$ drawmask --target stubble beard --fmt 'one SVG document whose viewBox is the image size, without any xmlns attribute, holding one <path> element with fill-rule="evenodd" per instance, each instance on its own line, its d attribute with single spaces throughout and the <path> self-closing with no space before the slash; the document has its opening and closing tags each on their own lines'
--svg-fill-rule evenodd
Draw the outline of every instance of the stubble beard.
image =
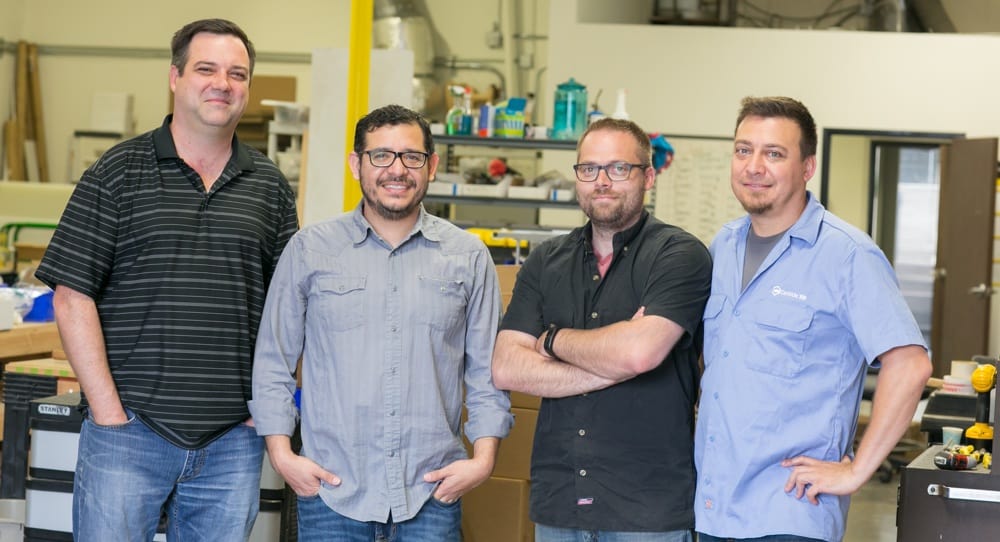
<svg viewBox="0 0 1000 542">
<path fill-rule="evenodd" d="M 371 189 L 362 189 L 363 195 L 366 206 L 371 209 L 379 216 L 387 220 L 395 221 L 404 219 L 412 215 L 419 207 L 426 194 L 427 187 L 416 193 L 414 198 L 407 206 L 400 208 L 391 208 L 379 201 L 375 194 L 381 181 L 374 181 L 376 186 Z M 385 183 L 390 182 L 405 182 L 409 188 L 415 187 L 416 183 L 410 179 L 401 177 L 386 180 L 381 182 Z"/>
<path fill-rule="evenodd" d="M 623 200 L 619 200 L 613 208 L 603 208 L 595 206 L 592 201 L 588 200 L 582 203 L 582 209 L 590 221 L 593 227 L 603 230 L 616 232 L 624 230 L 630 223 L 641 214 L 641 204 L 635 206 L 629 196 Z M 596 193 L 593 195 L 600 195 L 600 193 Z"/>
</svg>

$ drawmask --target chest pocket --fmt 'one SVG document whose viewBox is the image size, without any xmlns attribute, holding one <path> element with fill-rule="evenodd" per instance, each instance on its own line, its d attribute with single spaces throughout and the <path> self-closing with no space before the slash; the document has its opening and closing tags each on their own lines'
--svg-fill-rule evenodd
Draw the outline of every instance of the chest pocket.
<svg viewBox="0 0 1000 542">
<path fill-rule="evenodd" d="M 751 339 L 753 346 L 747 357 L 747 366 L 757 371 L 782 377 L 795 377 L 809 360 L 805 359 L 805 351 L 814 317 L 814 309 L 803 305 L 788 305 L 776 307 L 756 316 L 756 336 Z"/>
<path fill-rule="evenodd" d="M 343 331 L 353 329 L 365 323 L 366 319 L 365 293 L 366 283 L 366 276 L 324 276 L 316 279 L 313 290 L 310 295 L 312 301 L 318 304 L 319 309 L 315 311 L 323 321 L 325 327 L 334 331 Z"/>
<path fill-rule="evenodd" d="M 432 328 L 444 331 L 453 329 L 464 320 L 467 302 L 467 297 L 463 281 L 459 280 L 429 277 L 421 275 L 418 279 L 418 291 L 416 311 L 418 322 L 426 324 Z"/>
</svg>

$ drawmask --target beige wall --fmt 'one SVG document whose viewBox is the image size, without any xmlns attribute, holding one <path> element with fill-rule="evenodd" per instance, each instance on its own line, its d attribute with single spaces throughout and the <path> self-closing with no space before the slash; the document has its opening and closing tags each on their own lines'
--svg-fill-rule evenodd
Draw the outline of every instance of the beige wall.
<svg viewBox="0 0 1000 542">
<path fill-rule="evenodd" d="M 19 28 L 1 29 L 3 37 L 15 36 L 42 45 L 128 47 L 162 49 L 162 58 L 144 58 L 44 55 L 39 58 L 50 171 L 54 182 L 68 182 L 68 156 L 73 131 L 88 127 L 92 95 L 97 92 L 126 92 L 134 95 L 137 131 L 142 132 L 159 125 L 167 111 L 168 99 L 169 42 L 173 32 L 189 21 L 205 17 L 229 18 L 239 23 L 247 32 L 259 53 L 309 53 L 314 47 L 346 47 L 348 42 L 349 0 L 291 0 L 281 5 L 263 0 L 218 0 L 211 2 L 184 0 L 157 3 L 114 0 L 67 2 L 56 0 L 0 0 L 23 8 L 23 22 Z M 258 62 L 254 74 L 291 75 L 298 77 L 298 100 L 308 102 L 310 66 L 305 63 Z M 13 72 L 12 68 L 0 75 L 0 97 L 7 91 Z M 6 107 L 9 100 L 3 100 L 1 108 Z M 0 64 L 9 61 L 5 54 Z"/>
<path fill-rule="evenodd" d="M 148 59 L 138 58 L 41 55 L 40 66 L 50 171 L 54 182 L 68 182 L 68 156 L 73 131 L 87 127 L 92 96 L 97 92 L 126 92 L 134 95 L 137 130 L 141 132 L 157 126 L 166 112 L 168 100 L 167 76 L 170 61 L 166 54 L 172 33 L 186 22 L 203 17 L 226 17 L 242 25 L 260 53 L 308 53 L 317 48 L 346 48 L 349 43 L 350 0 L 289 0 L 280 5 L 268 0 L 177 0 L 170 2 L 137 2 L 126 0 L 93 0 L 85 2 L 68 2 L 60 0 L 0 0 L 0 38 L 12 41 L 23 39 L 43 45 L 127 47 L 163 49 L 164 57 Z M 544 66 L 547 55 L 545 40 L 515 39 L 510 34 L 533 36 L 547 33 L 548 0 L 524 1 L 517 12 L 506 8 L 502 14 L 508 42 L 516 44 L 516 55 L 508 59 L 504 49 L 488 49 L 485 36 L 499 16 L 495 1 L 487 5 L 463 0 L 435 0 L 424 2 L 433 25 L 436 54 L 479 62 L 499 69 L 522 95 L 536 88 L 535 74 Z M 297 76 L 298 101 L 310 103 L 310 65 L 297 63 L 258 62 L 255 74 Z M 0 56 L 0 118 L 7 119 L 14 71 L 13 54 Z M 438 69 L 439 76 L 485 88 L 499 79 L 487 71 Z M 531 68 L 517 69 L 518 61 Z"/>
<path fill-rule="evenodd" d="M 12 115 L 12 108 L 14 85 L 14 75 L 16 66 L 15 55 L 5 52 L 0 52 L 0 128 Z M 23 10 L 26 0 L 0 0 L 0 38 L 9 43 L 15 43 L 21 36 Z M 0 154 L 4 154 L 4 149 L 0 147 Z M 0 178 L 3 178 L 3 171 L 0 169 Z"/>
<path fill-rule="evenodd" d="M 791 95 L 803 101 L 812 111 L 822 132 L 823 127 L 896 131 L 965 133 L 971 137 L 996 136 L 1000 130 L 1000 109 L 996 105 L 996 89 L 1000 87 L 1000 72 L 980 63 L 1000 57 L 1000 36 L 784 30 L 576 23 L 578 3 L 586 4 L 595 0 L 550 0 L 551 18 L 558 14 L 568 23 L 550 27 L 548 79 L 559 82 L 573 75 L 592 91 L 628 86 L 628 110 L 632 118 L 649 131 L 694 135 L 723 136 L 731 134 L 739 101 L 745 95 Z M 1000 331 L 993 331 L 990 354 L 997 354 Z M 815 177 L 810 188 L 818 194 L 823 180 Z"/>
<path fill-rule="evenodd" d="M 872 141 L 871 137 L 839 134 L 831 137 L 831 146 L 837 150 L 831 155 L 829 176 L 837 180 L 828 187 L 827 208 L 849 223 L 864 231 L 868 231 L 869 181 L 870 145 Z M 817 176 L 821 173 L 818 169 Z"/>
</svg>

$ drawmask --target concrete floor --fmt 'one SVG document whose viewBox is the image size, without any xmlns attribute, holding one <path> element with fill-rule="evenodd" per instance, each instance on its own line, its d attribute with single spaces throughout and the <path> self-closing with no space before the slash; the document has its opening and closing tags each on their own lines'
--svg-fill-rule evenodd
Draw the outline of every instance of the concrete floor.
<svg viewBox="0 0 1000 542">
<path fill-rule="evenodd" d="M 896 530 L 897 494 L 899 483 L 899 476 L 897 472 L 889 483 L 882 483 L 875 477 L 864 486 L 852 497 L 850 509 L 848 515 L 848 523 L 845 537 L 842 542 L 896 542 Z"/>
</svg>

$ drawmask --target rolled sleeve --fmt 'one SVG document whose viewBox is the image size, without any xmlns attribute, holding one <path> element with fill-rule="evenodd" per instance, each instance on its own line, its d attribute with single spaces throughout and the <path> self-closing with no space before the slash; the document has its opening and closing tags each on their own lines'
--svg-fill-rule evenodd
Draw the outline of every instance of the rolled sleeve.
<svg viewBox="0 0 1000 542">
<path fill-rule="evenodd" d="M 465 369 L 466 405 L 469 419 L 464 426 L 465 435 L 471 443 L 483 437 L 505 438 L 513 424 L 508 393 L 493 386 L 491 371 L 491 362 L 498 326 L 500 310 L 499 287 L 496 270 L 485 247 L 478 257 L 476 265 L 476 283 L 467 310 Z"/>
<path fill-rule="evenodd" d="M 294 403 L 296 384 L 295 372 L 304 344 L 306 298 L 301 289 L 299 282 L 301 271 L 298 267 L 300 246 L 294 236 L 283 252 L 268 291 L 256 344 L 252 382 L 252 400 L 247 403 L 259 435 L 292 435 L 298 416 L 298 411 Z"/>
</svg>

